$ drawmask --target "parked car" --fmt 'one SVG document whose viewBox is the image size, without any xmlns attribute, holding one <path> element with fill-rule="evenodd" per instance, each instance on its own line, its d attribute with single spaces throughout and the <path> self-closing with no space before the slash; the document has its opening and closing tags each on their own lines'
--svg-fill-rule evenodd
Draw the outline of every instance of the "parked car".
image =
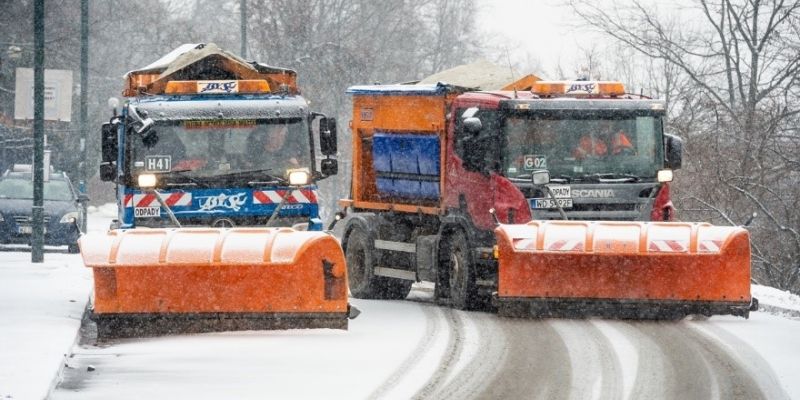
<svg viewBox="0 0 800 400">
<path fill-rule="evenodd" d="M 49 180 L 44 183 L 44 239 L 45 245 L 58 246 L 67 246 L 68 252 L 74 253 L 80 252 L 76 241 L 80 235 L 80 224 L 83 217 L 79 203 L 80 199 L 72 185 L 66 173 L 52 171 L 49 175 Z M 0 244 L 30 244 L 32 235 L 33 181 L 29 166 L 16 165 L 12 170 L 6 171 L 0 179 Z"/>
</svg>

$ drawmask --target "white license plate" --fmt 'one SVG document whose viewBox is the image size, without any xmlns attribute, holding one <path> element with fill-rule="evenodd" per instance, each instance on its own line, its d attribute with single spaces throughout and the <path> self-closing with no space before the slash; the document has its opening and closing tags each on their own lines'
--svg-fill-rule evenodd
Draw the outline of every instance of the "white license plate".
<svg viewBox="0 0 800 400">
<path fill-rule="evenodd" d="M 134 210 L 134 218 L 152 218 L 161 216 L 161 210 L 160 206 L 156 207 L 136 207 Z"/>
<path fill-rule="evenodd" d="M 32 234 L 32 227 L 30 226 L 19 226 L 18 229 L 18 233 L 21 234 L 29 235 Z M 43 228 L 43 233 L 46 233 L 46 228 Z"/>
<path fill-rule="evenodd" d="M 548 198 L 546 199 L 531 199 L 531 208 L 536 209 L 554 209 L 559 207 L 564 208 L 573 208 L 573 203 L 571 198 L 560 198 L 554 199 Z"/>
<path fill-rule="evenodd" d="M 547 185 L 551 192 L 553 197 L 560 199 L 566 199 L 571 198 L 571 187 L 567 185 Z"/>
</svg>

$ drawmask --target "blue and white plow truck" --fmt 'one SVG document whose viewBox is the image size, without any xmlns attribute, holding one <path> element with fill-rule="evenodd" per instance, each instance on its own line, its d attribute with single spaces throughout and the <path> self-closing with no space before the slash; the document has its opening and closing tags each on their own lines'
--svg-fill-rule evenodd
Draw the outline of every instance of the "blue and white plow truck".
<svg viewBox="0 0 800 400">
<path fill-rule="evenodd" d="M 113 118 L 102 127 L 102 155 L 100 174 L 102 180 L 116 182 L 119 216 L 112 228 L 191 226 L 229 227 L 240 226 L 292 227 L 299 230 L 322 230 L 316 182 L 337 173 L 335 120 L 309 110 L 309 102 L 300 95 L 294 71 L 246 61 L 211 44 L 187 44 L 179 47 L 147 67 L 127 73 L 123 96 L 128 98 L 118 114 L 116 99 L 111 99 L 110 104 L 114 109 Z"/>
</svg>

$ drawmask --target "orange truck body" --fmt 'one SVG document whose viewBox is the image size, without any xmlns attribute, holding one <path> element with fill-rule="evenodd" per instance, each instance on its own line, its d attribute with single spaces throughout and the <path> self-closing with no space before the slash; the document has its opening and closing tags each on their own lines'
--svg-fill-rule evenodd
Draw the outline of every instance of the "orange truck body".
<svg viewBox="0 0 800 400">
<path fill-rule="evenodd" d="M 414 134 L 436 135 L 443 143 L 446 132 L 446 122 L 445 115 L 449 104 L 456 93 L 439 96 L 392 95 L 382 96 L 361 96 L 354 98 L 354 110 L 363 110 L 352 120 L 353 152 L 352 199 L 339 201 L 341 205 L 383 211 L 391 210 L 401 212 L 420 213 L 438 215 L 443 209 L 442 197 L 437 201 L 408 199 L 404 202 L 381 195 L 377 190 L 373 156 L 370 144 L 376 131 L 398 131 L 409 135 Z M 445 175 L 441 174 L 438 182 L 441 191 L 445 186 Z M 441 151 L 439 161 L 441 166 L 445 163 L 445 153 Z"/>
</svg>

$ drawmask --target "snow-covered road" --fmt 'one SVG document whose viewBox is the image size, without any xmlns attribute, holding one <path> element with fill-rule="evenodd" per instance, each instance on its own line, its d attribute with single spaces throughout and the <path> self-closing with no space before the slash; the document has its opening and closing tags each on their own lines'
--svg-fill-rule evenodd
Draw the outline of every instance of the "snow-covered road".
<svg viewBox="0 0 800 400">
<path fill-rule="evenodd" d="M 764 312 L 752 313 L 750 319 L 723 317 L 675 322 L 640 322 L 605 320 L 509 319 L 485 312 L 464 312 L 434 305 L 431 285 L 417 284 L 407 301 L 352 301 L 363 313 L 350 323 L 350 331 L 312 330 L 233 332 L 121 340 L 97 346 L 87 343 L 73 343 L 91 283 L 90 271 L 82 266 L 78 255 L 47 253 L 45 264 L 31 265 L 29 252 L 5 251 L 0 252 L 0 303 L 7 305 L 0 313 L 5 323 L 0 332 L 0 345 L 5 362 L 0 364 L 0 396 L 11 399 L 39 399 L 49 394 L 52 399 L 213 398 L 302 398 L 379 399 L 555 398 L 574 399 L 601 398 L 696 398 L 700 399 L 757 398 L 800 398 L 800 368 L 796 361 L 800 355 L 800 297 L 754 285 L 754 293 L 766 305 L 796 310 L 782 316 Z M 95 219 L 89 226 L 105 230 L 108 220 Z"/>
<path fill-rule="evenodd" d="M 750 320 L 730 317 L 714 317 L 708 320 L 672 322 L 638 322 L 602 320 L 540 320 L 508 319 L 481 312 L 464 312 L 439 307 L 426 300 L 431 290 L 423 285 L 412 292 L 413 301 L 353 301 L 364 313 L 351 323 L 349 332 L 326 330 L 222 333 L 124 340 L 98 346 L 76 345 L 64 371 L 64 379 L 51 398 L 56 399 L 154 398 L 297 398 L 496 399 L 500 398 L 583 399 L 779 399 L 800 397 L 791 360 L 782 360 L 767 347 L 781 342 L 781 351 L 793 358 L 800 354 L 796 338 L 800 331 L 799 321 L 756 312 Z"/>
</svg>

